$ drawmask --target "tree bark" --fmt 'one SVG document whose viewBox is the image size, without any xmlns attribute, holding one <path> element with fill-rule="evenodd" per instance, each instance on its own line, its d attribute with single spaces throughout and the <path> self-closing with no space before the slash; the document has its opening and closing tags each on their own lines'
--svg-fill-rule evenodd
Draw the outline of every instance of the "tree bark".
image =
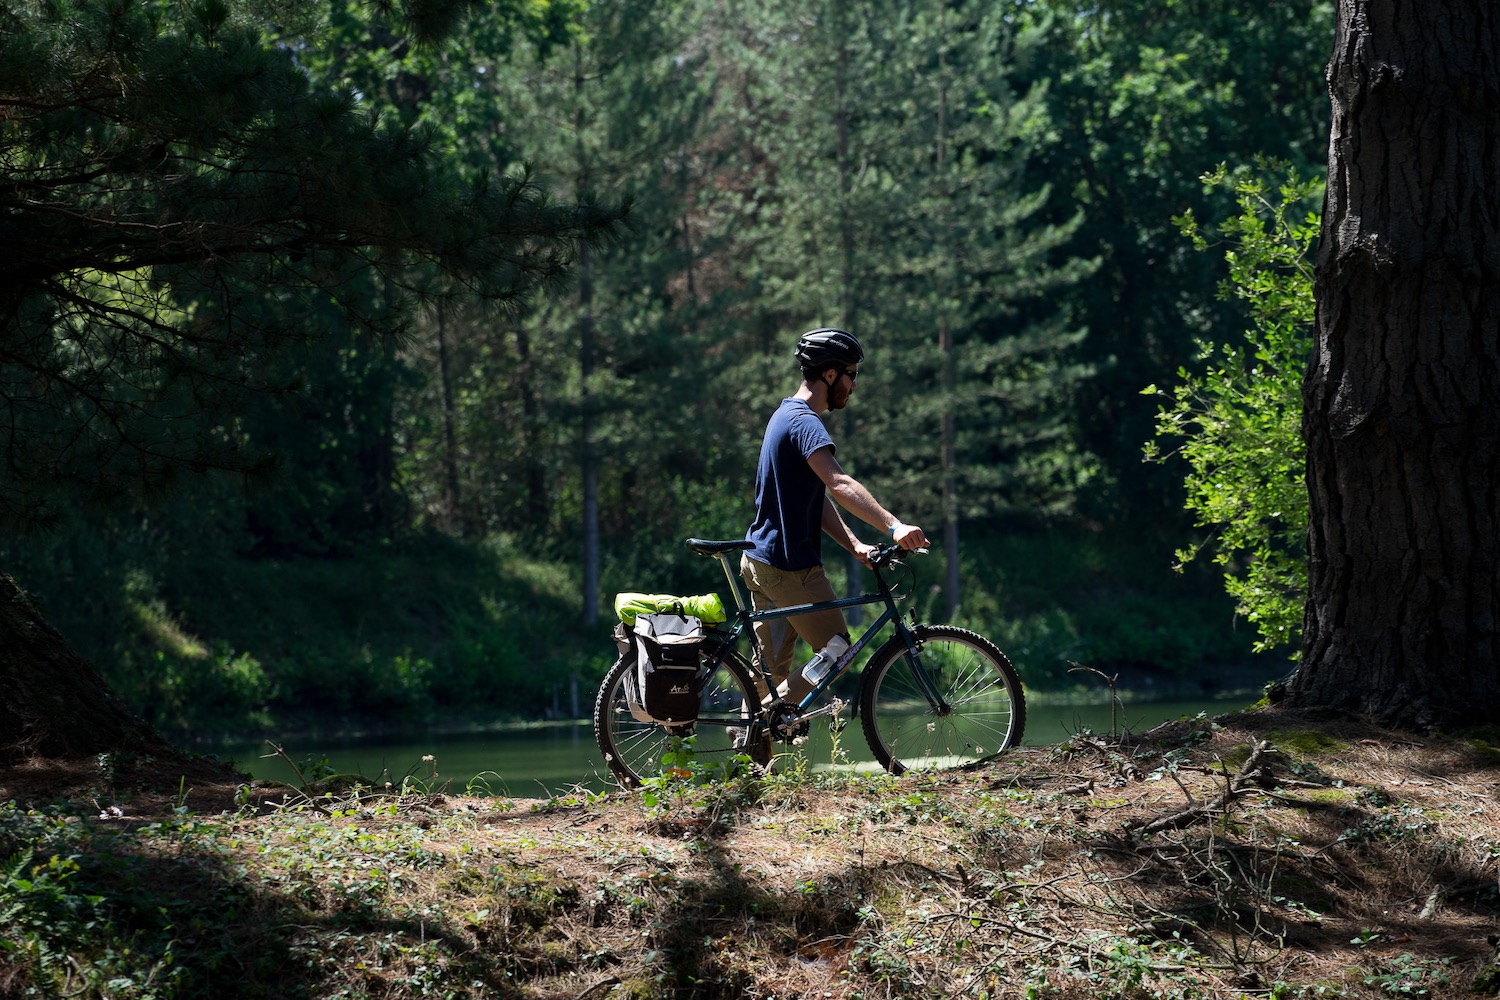
<svg viewBox="0 0 1500 1000">
<path fill-rule="evenodd" d="M 1328 75 L 1333 108 L 1328 181 L 1317 270 L 1317 340 L 1304 385 L 1304 434 L 1308 444 L 1309 592 L 1301 666 L 1288 689 L 1289 704 L 1346 711 L 1390 726 L 1454 728 L 1491 720 L 1500 704 L 1500 667 L 1495 640 L 1500 502 L 1500 179 L 1500 95 L 1497 91 L 1500 20 L 1491 0 L 1340 0 L 1334 52 Z"/>
<path fill-rule="evenodd" d="M 0 683 L 5 691 L 0 698 L 0 766 L 31 757 L 71 759 L 122 749 L 139 749 L 175 756 L 177 752 L 141 720 L 133 716 L 115 698 L 93 667 L 79 656 L 43 618 L 34 605 L 7 575 L 0 574 Z"/>
</svg>

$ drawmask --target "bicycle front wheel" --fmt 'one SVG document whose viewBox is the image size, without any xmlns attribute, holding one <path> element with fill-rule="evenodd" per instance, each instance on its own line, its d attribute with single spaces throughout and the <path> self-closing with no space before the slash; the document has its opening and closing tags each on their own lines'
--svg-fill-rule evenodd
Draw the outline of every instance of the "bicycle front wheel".
<svg viewBox="0 0 1500 1000">
<path fill-rule="evenodd" d="M 607 673 L 596 698 L 593 719 L 596 741 L 609 769 L 624 787 L 639 787 L 645 779 L 661 773 L 663 755 L 684 750 L 694 765 L 686 770 L 712 774 L 716 768 L 727 767 L 734 754 L 747 754 L 755 763 L 763 766 L 769 761 L 770 747 L 762 724 L 751 724 L 760 704 L 748 667 L 733 652 L 704 680 L 697 723 L 670 727 L 636 718 L 631 711 L 624 686 L 627 673 L 637 668 L 634 651 L 623 655 Z"/>
<path fill-rule="evenodd" d="M 930 682 L 930 692 L 917 681 L 905 642 L 895 635 L 874 654 L 865 670 L 860 712 L 866 740 L 876 759 L 894 775 L 910 770 L 939 770 L 967 767 L 987 761 L 1020 742 L 1025 724 L 1024 694 L 1018 677 L 1008 658 L 986 638 L 968 630 L 943 624 L 913 628 L 921 668 Z M 930 694 L 938 695 L 942 707 L 934 705 Z"/>
</svg>

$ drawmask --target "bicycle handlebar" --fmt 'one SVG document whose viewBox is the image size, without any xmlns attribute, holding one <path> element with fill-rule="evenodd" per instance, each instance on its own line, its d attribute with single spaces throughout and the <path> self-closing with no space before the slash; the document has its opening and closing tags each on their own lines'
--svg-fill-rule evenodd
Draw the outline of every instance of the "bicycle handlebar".
<svg viewBox="0 0 1500 1000">
<path fill-rule="evenodd" d="M 913 554 L 923 555 L 930 551 L 924 547 L 909 551 L 904 549 L 899 544 L 889 543 L 878 547 L 877 551 L 872 558 L 872 565 L 876 570 L 886 568 L 895 562 L 903 561 L 908 555 Z"/>
</svg>

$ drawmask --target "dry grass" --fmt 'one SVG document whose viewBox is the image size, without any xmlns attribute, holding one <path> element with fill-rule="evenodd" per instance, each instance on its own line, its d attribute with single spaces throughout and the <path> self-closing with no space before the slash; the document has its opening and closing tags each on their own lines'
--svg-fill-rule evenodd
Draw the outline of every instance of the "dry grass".
<svg viewBox="0 0 1500 1000">
<path fill-rule="evenodd" d="M 230 995 L 594 997 L 1464 997 L 1491 958 L 1500 902 L 1500 753 L 1480 739 L 1419 739 L 1270 712 L 1166 727 L 1116 743 L 1081 734 L 1064 746 L 1018 750 L 980 773 L 932 778 L 785 776 L 713 786 L 666 788 L 652 807 L 638 793 L 529 802 L 420 795 L 264 805 L 215 814 L 222 802 L 150 798 L 121 804 L 124 818 L 63 818 L 36 840 L 90 845 L 141 860 L 137 876 L 219 900 L 220 925 L 195 937 L 177 920 L 175 966 L 193 971 L 190 949 L 234 955 Z M 24 799 L 25 787 L 11 772 L 0 775 L 0 798 Z M 35 983 L 43 973 L 12 963 L 10 983 Z M 73 963 L 85 969 L 98 955 L 75 942 Z M 179 975 L 180 996 L 207 978 Z"/>
</svg>

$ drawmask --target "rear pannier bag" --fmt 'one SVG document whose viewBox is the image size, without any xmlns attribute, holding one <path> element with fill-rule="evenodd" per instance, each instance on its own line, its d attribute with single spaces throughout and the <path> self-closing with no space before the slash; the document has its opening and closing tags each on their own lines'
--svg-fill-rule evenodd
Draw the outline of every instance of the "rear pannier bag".
<svg viewBox="0 0 1500 1000">
<path fill-rule="evenodd" d="M 700 654 L 706 635 L 702 622 L 696 617 L 667 613 L 637 615 L 634 630 L 636 649 L 636 691 L 645 714 L 649 719 L 665 725 L 684 725 L 696 721 L 701 690 L 699 674 Z M 627 700 L 631 700 L 630 684 L 626 683 Z M 638 716 L 632 703 L 632 714 Z"/>
<path fill-rule="evenodd" d="M 640 673 L 638 667 L 640 660 L 636 652 L 633 630 L 622 622 L 616 624 L 612 635 L 622 659 L 628 657 L 632 659 L 632 667 L 622 674 L 622 687 L 630 713 L 634 720 L 641 723 L 651 723 L 656 722 L 646 710 L 641 690 Z"/>
</svg>

